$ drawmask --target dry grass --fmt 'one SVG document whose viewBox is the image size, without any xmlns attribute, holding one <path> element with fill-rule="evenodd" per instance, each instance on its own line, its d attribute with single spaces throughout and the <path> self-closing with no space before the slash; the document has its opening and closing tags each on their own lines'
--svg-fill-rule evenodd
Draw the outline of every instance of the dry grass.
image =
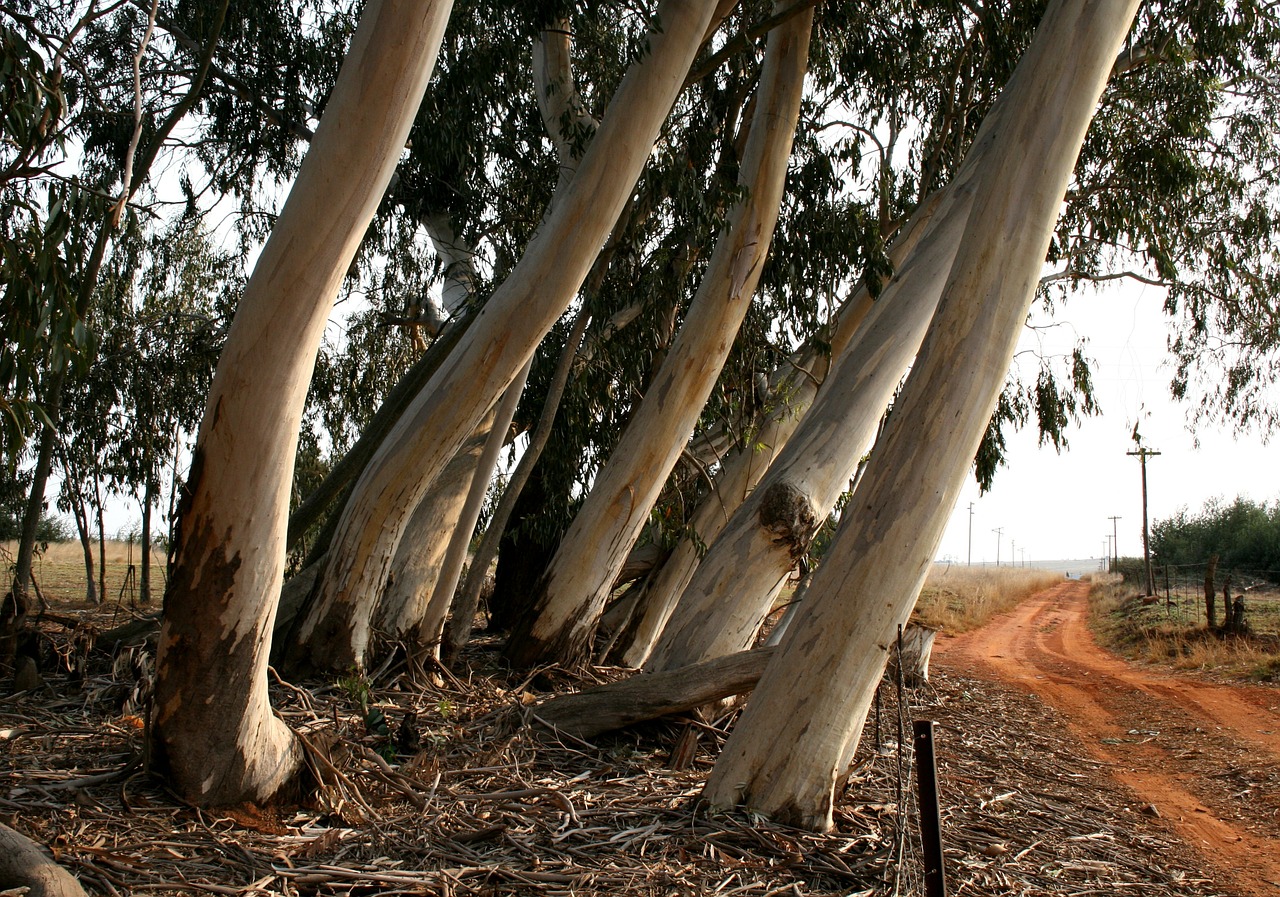
<svg viewBox="0 0 1280 897">
<path fill-rule="evenodd" d="M 79 542 L 50 543 L 38 553 L 32 569 L 42 594 L 52 605 L 82 607 L 85 603 L 86 583 L 83 553 Z M 134 602 L 138 599 L 136 580 L 140 566 L 142 549 L 140 545 L 108 540 L 106 544 L 106 578 L 102 600 L 106 603 L 130 603 L 130 584 Z M 158 602 L 164 583 L 165 558 L 158 549 L 152 550 L 153 601 Z M 6 570 L 10 570 L 17 551 L 17 542 L 0 542 L 0 561 Z M 98 564 L 98 551 L 96 541 L 93 547 L 95 572 Z M 132 580 L 128 577 L 131 562 L 135 569 Z"/>
<path fill-rule="evenodd" d="M 1198 671 L 1257 681 L 1280 681 L 1280 640 L 1274 618 L 1280 605 L 1280 596 L 1254 593 L 1248 599 L 1251 633 L 1243 636 L 1223 633 L 1207 627 L 1201 621 L 1182 618 L 1177 609 L 1163 600 L 1148 601 L 1132 583 L 1125 583 L 1117 576 L 1097 578 L 1091 596 L 1093 627 L 1101 644 L 1130 659 L 1185 671 Z"/>
<path fill-rule="evenodd" d="M 1010 610 L 1025 598 L 1062 581 L 1062 574 L 1033 568 L 975 567 L 936 564 L 931 570 L 913 615 L 915 621 L 946 632 L 959 633 L 979 627 L 994 615 Z"/>
</svg>

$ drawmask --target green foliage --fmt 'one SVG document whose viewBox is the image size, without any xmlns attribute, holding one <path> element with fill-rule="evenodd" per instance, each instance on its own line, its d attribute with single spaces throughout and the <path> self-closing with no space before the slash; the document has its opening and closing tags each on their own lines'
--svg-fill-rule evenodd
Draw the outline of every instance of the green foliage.
<svg viewBox="0 0 1280 897">
<path fill-rule="evenodd" d="M 1194 416 L 1230 420 L 1268 432 L 1277 420 L 1277 409 L 1268 389 L 1280 373 L 1280 327 L 1274 311 L 1280 272 L 1273 249 L 1280 230 L 1280 134 L 1274 125 L 1280 112 L 1280 14 L 1273 4 L 1255 1 L 1152 0 L 1145 4 L 1089 133 L 1049 261 L 1060 269 L 1054 283 L 1067 292 L 1089 282 L 1125 277 L 1166 287 L 1165 307 L 1177 330 L 1171 348 L 1176 364 L 1172 394 L 1194 401 Z"/>
<path fill-rule="evenodd" d="M 1257 503 L 1242 496 L 1229 503 L 1216 500 L 1209 500 L 1197 514 L 1183 508 L 1169 518 L 1156 521 L 1151 527 L 1151 546 L 1153 554 L 1164 565 L 1204 564 L 1213 555 L 1218 555 L 1220 569 L 1236 569 L 1267 573 L 1273 578 L 1280 579 L 1280 502 Z"/>
<path fill-rule="evenodd" d="M 0 467 L 0 541 L 14 541 L 20 538 L 30 487 L 30 474 L 24 471 L 10 472 Z M 67 541 L 74 537 L 68 522 L 60 516 L 51 513 L 46 509 L 41 515 L 36 532 L 36 543 L 46 543 Z"/>
<path fill-rule="evenodd" d="M 1146 580 L 1146 570 L 1144 558 L 1138 557 L 1127 557 L 1116 557 L 1114 572 L 1119 573 L 1124 583 L 1145 588 Z"/>
<path fill-rule="evenodd" d="M 367 712 L 371 696 L 371 685 L 367 677 L 359 670 L 352 668 L 346 675 L 337 679 L 333 685 L 346 697 L 348 701 L 359 708 L 362 713 Z"/>
<path fill-rule="evenodd" d="M 1069 358 L 1059 359 L 1058 372 L 1054 370 L 1053 359 L 1039 358 L 1039 371 L 1034 384 L 1027 385 L 1014 374 L 997 400 L 997 406 L 981 442 L 975 460 L 975 476 L 982 492 L 990 490 L 997 468 L 1005 463 L 1006 456 L 1005 425 L 1021 428 L 1033 419 L 1038 429 L 1040 446 L 1050 444 L 1060 453 L 1068 444 L 1066 430 L 1070 423 L 1078 423 L 1082 416 L 1097 415 L 1101 410 L 1093 398 L 1090 368 L 1083 352 L 1083 346 L 1078 346 Z"/>
</svg>

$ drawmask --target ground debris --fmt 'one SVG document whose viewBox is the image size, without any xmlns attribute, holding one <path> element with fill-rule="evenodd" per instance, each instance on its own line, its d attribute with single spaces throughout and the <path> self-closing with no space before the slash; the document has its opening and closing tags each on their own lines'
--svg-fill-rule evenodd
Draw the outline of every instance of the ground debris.
<svg viewBox="0 0 1280 897">
<path fill-rule="evenodd" d="M 911 893 L 919 881 L 909 758 L 897 750 L 898 710 L 887 687 L 885 719 L 869 725 L 857 763 L 837 805 L 835 831 L 823 835 L 777 826 L 747 814 L 712 814 L 697 799 L 733 716 L 709 724 L 693 718 L 655 723 L 588 741 L 555 735 L 532 723 L 535 689 L 592 685 L 552 670 L 531 681 L 511 679 L 496 666 L 497 646 L 483 644 L 467 653 L 460 673 L 415 684 L 397 667 L 372 680 L 290 684 L 273 677 L 271 694 L 279 714 L 307 741 L 311 767 L 321 786 L 310 805 L 210 813 L 184 806 L 145 773 L 141 763 L 144 723 L 130 702 L 133 675 L 121 665 L 77 677 L 51 675 L 44 694 L 0 698 L 0 819 L 45 846 L 95 894 L 357 895 L 361 894 L 682 896 L 708 894 L 765 896 Z M 982 683 L 943 676 L 926 690 L 909 693 L 916 716 L 938 719 L 945 832 L 953 894 L 1109 893 L 1143 886 L 1142 894 L 1205 897 L 1214 893 L 1181 848 L 1164 838 L 1152 819 L 1092 783 L 1094 764 L 1072 752 L 1036 701 Z M 674 748 L 690 731 L 679 769 L 669 766 Z"/>
<path fill-rule="evenodd" d="M 1192 851 L 1161 828 L 1135 796 L 1111 784 L 1098 769 L 1099 763 L 1083 755 L 1050 709 L 1031 695 L 953 673 L 944 667 L 921 696 L 917 713 L 938 720 L 938 761 L 946 852 L 951 869 L 949 894 L 1034 895 L 1137 893 L 1145 895 L 1206 895 L 1223 893 L 1202 871 Z"/>
</svg>

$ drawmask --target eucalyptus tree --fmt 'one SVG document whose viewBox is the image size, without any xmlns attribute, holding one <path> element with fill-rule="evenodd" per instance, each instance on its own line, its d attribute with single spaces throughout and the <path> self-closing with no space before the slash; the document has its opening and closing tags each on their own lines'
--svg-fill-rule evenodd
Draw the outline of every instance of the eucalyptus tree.
<svg viewBox="0 0 1280 897">
<path fill-rule="evenodd" d="M 180 509 L 157 658 L 156 711 L 152 736 L 154 755 L 179 792 L 204 805 L 268 799 L 293 777 L 302 759 L 300 745 L 284 723 L 272 715 L 267 696 L 267 661 L 275 607 L 283 577 L 288 507 L 298 430 L 315 357 L 333 302 L 398 163 L 433 66 L 452 4 L 375 0 L 366 6 L 318 129 L 287 200 L 247 284 L 218 363 Z"/>
<path fill-rule="evenodd" d="M 978 135 L 977 147 L 1002 162 L 980 167 L 969 224 L 958 247 L 939 304 L 897 407 L 853 497 L 827 559 L 813 576 L 804 611 L 788 630 L 706 784 L 706 795 L 714 806 L 745 805 L 789 823 L 829 829 L 834 789 L 848 768 L 897 626 L 905 623 L 998 396 L 1024 320 L 1037 287 L 1062 200 L 1087 129 L 1139 2 L 1102 4 L 1050 3 L 1033 41 L 1001 95 L 998 123 Z"/>
<path fill-rule="evenodd" d="M 606 114 L 563 195 L 558 197 L 519 261 L 485 305 L 452 354 L 411 405 L 365 470 L 344 510 L 315 603 L 299 630 L 301 646 L 322 666 L 338 670 L 361 662 L 369 640 L 368 611 L 413 507 L 477 423 L 526 364 L 541 340 L 572 300 L 628 198 L 715 13 L 715 3 L 666 0 L 658 7 L 654 27 L 611 102 L 613 115 Z"/>
<path fill-rule="evenodd" d="M 506 654 L 523 665 L 549 657 L 570 663 L 585 659 L 597 618 L 667 476 L 684 447 L 724 363 L 755 288 L 777 218 L 807 64 L 812 10 L 807 6 L 771 32 L 754 108 L 740 164 L 739 185 L 744 197 L 730 213 L 680 331 L 626 432 L 600 474 L 540 585 L 540 591 L 521 625 L 511 635 Z M 774 7 L 783 12 L 796 4 L 785 3 Z"/>
<path fill-rule="evenodd" d="M 229 3 L 225 0 L 207 10 L 208 44 L 189 66 L 149 70 L 144 81 L 141 65 L 154 25 L 147 15 L 122 4 L 106 8 L 25 4 L 9 13 L 33 34 L 40 34 L 53 47 L 50 83 L 57 100 L 41 118 L 37 132 L 56 132 L 58 152 L 64 160 L 68 141 L 74 138 L 81 147 L 81 169 L 73 178 L 62 177 L 42 165 L 30 170 L 26 194 L 48 197 L 52 225 L 59 215 L 68 219 L 65 226 L 44 228 L 44 241 L 58 240 L 35 255 L 51 276 L 40 278 L 65 296 L 52 320 L 65 319 L 78 344 L 90 340 L 88 323 L 101 270 L 113 236 L 173 131 L 192 109 L 204 84 Z M 52 463 L 63 390 L 71 371 L 66 353 L 50 354 L 43 397 L 45 425 L 40 432 L 25 523 L 16 566 L 16 588 L 25 589 L 36 525 Z M 78 109 L 66 118 L 66 128 L 57 128 L 66 94 L 78 97 Z M 123 59 L 132 60 L 133 77 L 125 77 Z M 96 201 L 77 207 L 76 197 L 91 197 Z M 5 268 L 21 269 L 21 259 Z M 10 272 L 5 279 L 21 280 Z M 28 151 L 24 142 L 18 156 Z"/>
<path fill-rule="evenodd" d="M 1054 267 L 1041 282 L 1043 297 L 1086 284 L 1125 278 L 1148 280 L 1158 277 L 1159 249 L 1200 228 L 1226 227 L 1216 202 L 1202 203 L 1208 218 L 1187 207 L 1184 216 L 1171 219 L 1157 211 L 1156 204 L 1184 207 L 1181 197 L 1162 197 L 1162 191 L 1187 182 L 1197 157 L 1215 158 L 1210 131 L 1162 114 L 1162 103 L 1187 103 L 1187 93 L 1163 94 L 1168 75 L 1161 69 L 1189 53 L 1202 70 L 1197 76 L 1178 76 L 1185 89 L 1198 91 L 1200 99 L 1191 106 L 1231 119 L 1238 104 L 1209 74 L 1225 67 L 1254 73 L 1250 97 L 1267 95 L 1267 63 L 1255 60 L 1254 42 L 1240 37 L 1274 30 L 1275 21 L 1250 10 L 1219 10 L 1197 25 L 1197 33 L 1219 35 L 1193 51 L 1177 50 L 1171 34 L 1184 34 L 1190 11 L 1173 7 L 1143 16 L 1127 50 L 1113 64 L 1117 76 L 1105 97 L 1084 149 L 1048 258 Z M 781 540 L 792 547 L 777 556 L 768 574 L 739 577 L 743 556 L 760 565 L 778 545 L 758 551 L 729 548 L 729 543 L 713 544 L 685 610 L 692 615 L 666 636 L 664 651 L 677 666 L 700 654 L 674 650 L 674 642 L 709 645 L 717 638 L 728 639 L 712 654 L 746 645 L 769 604 L 769 587 L 780 580 L 830 506 L 825 500 L 809 514 L 810 522 Z M 975 458 L 975 474 L 985 489 L 1003 455 L 1003 427 L 1036 420 L 1042 439 L 1060 449 L 1066 444 L 1065 427 L 1079 414 L 1096 413 L 1087 361 L 1078 347 L 1057 372 L 1045 361 L 1031 383 L 1007 383 Z M 620 656 L 632 664 L 644 662 L 664 605 L 655 599 L 635 635 L 625 634 Z M 1145 104 L 1139 118 L 1149 115 L 1167 123 L 1161 127 L 1126 129 L 1124 146 L 1147 177 L 1117 170 L 1115 121 L 1128 122 L 1138 103 Z M 1000 65 L 989 61 L 973 68 L 994 74 L 970 78 L 965 93 L 971 116 L 982 110 L 991 85 L 998 84 Z M 1182 266 L 1176 290 L 1203 295 L 1205 278 L 1222 277 L 1221 271 Z M 673 556 L 687 572 L 682 577 L 663 569 L 653 581 L 667 595 L 670 582 L 689 583 L 692 552 L 682 545 Z M 947 154 L 925 150 L 939 142 L 925 129 L 918 157 L 945 171 L 956 171 Z M 842 449 L 847 467 L 829 485 L 828 498 L 837 495 L 863 448 L 855 440 Z M 735 636 L 719 631 L 737 600 L 757 601 L 755 611 L 738 611 Z M 1266 254 L 1255 254 L 1246 278 L 1251 284 L 1266 283 Z M 700 521 L 713 536 L 734 506 L 729 503 L 718 518 L 708 510 Z M 808 478 L 817 467 L 812 458 L 797 450 L 789 457 Z M 760 524 L 748 511 L 738 519 L 735 538 L 742 538 Z M 1017 30 L 1004 25 L 1006 51 L 1017 52 Z M 1167 171 L 1160 188 L 1146 186 L 1159 171 Z M 717 490 L 714 501 L 724 504 L 727 493 Z M 1247 114 L 1240 124 L 1252 134 Z M 1163 55 L 1142 48 L 1159 46 Z M 919 178 L 908 171 L 904 183 Z M 1207 176 L 1199 189 L 1215 181 Z M 1000 21 L 1018 22 L 1017 14 Z M 987 87 L 974 89 L 975 79 Z"/>
<path fill-rule="evenodd" d="M 236 256 L 213 245 L 200 220 L 182 217 L 150 236 L 136 284 L 125 298 L 129 305 L 115 325 L 124 329 L 123 338 L 113 341 L 111 358 L 100 351 L 96 363 L 115 373 L 121 425 L 106 462 L 120 486 L 131 491 L 141 508 L 141 558 L 138 581 L 140 600 L 146 604 L 151 598 L 151 551 L 156 532 L 152 518 L 168 468 L 171 477 L 177 477 L 177 461 L 197 427 L 241 283 Z"/>
</svg>

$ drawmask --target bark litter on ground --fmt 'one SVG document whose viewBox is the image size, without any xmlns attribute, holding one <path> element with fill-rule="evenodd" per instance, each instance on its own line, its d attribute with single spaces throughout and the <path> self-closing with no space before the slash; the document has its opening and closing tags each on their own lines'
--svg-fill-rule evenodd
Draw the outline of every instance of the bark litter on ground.
<svg viewBox="0 0 1280 897">
<path fill-rule="evenodd" d="M 496 667 L 497 645 L 482 643 L 464 657 L 462 678 L 436 673 L 413 685 L 402 669 L 322 683 L 272 683 L 278 713 L 307 740 L 310 772 L 321 782 L 314 799 L 274 808 L 211 812 L 189 808 L 147 774 L 143 754 L 149 664 L 138 652 L 91 668 L 81 681 L 48 673 L 46 689 L 0 699 L 0 820 L 44 845 L 95 894 L 373 895 L 726 895 L 862 895 L 918 892 L 920 877 L 910 756 L 897 750 L 898 731 L 910 732 L 910 715 L 938 719 L 944 836 L 952 895 L 1133 893 L 1203 897 L 1216 893 L 1187 853 L 1119 792 L 1099 789 L 1093 763 L 1074 752 L 1048 710 L 1033 699 L 972 680 L 936 677 L 899 716 L 891 683 L 879 714 L 873 712 L 853 774 L 836 807 L 836 830 L 821 835 L 782 827 L 744 813 L 712 813 L 698 801 L 701 786 L 732 721 L 668 720 L 584 742 L 552 734 L 536 723 L 536 700 L 552 690 L 593 684 L 623 672 L 599 669 L 589 683 L 549 669 L 529 678 L 512 677 Z"/>
</svg>

